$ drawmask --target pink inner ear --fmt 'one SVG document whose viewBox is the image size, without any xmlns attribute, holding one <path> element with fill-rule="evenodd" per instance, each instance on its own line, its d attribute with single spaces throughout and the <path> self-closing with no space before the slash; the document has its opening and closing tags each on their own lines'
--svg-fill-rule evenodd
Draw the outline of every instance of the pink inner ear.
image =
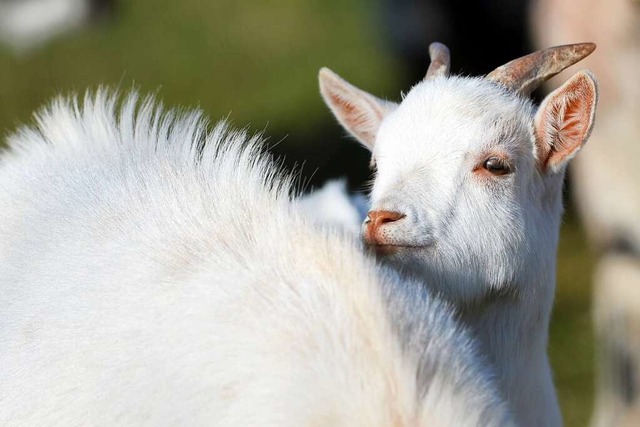
<svg viewBox="0 0 640 427">
<path fill-rule="evenodd" d="M 360 139 L 364 141 L 370 142 L 375 139 L 375 127 L 371 122 L 371 118 L 368 114 L 374 115 L 378 120 L 382 120 L 382 115 L 369 105 L 358 105 L 341 96 L 337 93 L 331 91 L 330 97 L 333 104 L 341 110 L 341 115 L 346 127 Z"/>
<path fill-rule="evenodd" d="M 541 147 L 546 147 L 540 158 L 544 160 L 542 165 L 545 170 L 560 164 L 577 151 L 586 140 L 592 121 L 592 111 L 595 104 L 595 92 L 591 90 L 591 84 L 583 77 L 567 85 L 557 98 L 552 100 L 545 113 L 546 123 L 545 134 L 541 137 L 548 141 L 542 141 Z"/>
<path fill-rule="evenodd" d="M 350 120 L 352 116 L 356 114 L 355 112 L 356 108 L 353 104 L 348 101 L 334 92 L 330 92 L 330 97 L 333 104 L 339 107 L 342 111 L 342 113 L 346 119 Z"/>
</svg>

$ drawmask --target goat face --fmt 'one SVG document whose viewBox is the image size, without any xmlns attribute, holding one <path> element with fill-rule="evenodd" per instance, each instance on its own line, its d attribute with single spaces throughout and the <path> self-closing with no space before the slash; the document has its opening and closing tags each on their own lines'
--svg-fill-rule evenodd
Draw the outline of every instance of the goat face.
<svg viewBox="0 0 640 427">
<path fill-rule="evenodd" d="M 592 123 L 596 96 L 595 82 L 589 73 L 581 72 L 546 99 L 537 114 L 531 101 L 498 80 L 439 76 L 427 79 L 414 87 L 399 105 L 379 100 L 357 89 L 327 70 L 321 72 L 321 85 L 323 96 L 342 124 L 372 152 L 372 162 L 377 170 L 371 195 L 371 211 L 363 226 L 363 237 L 383 258 L 420 277 L 428 277 L 430 284 L 452 299 L 471 304 L 508 291 L 516 291 L 522 275 L 527 275 L 537 256 L 542 251 L 554 253 L 561 207 L 561 188 L 565 165 L 585 141 Z"/>
<path fill-rule="evenodd" d="M 373 148 L 372 159 L 377 171 L 371 195 L 371 213 L 363 228 L 364 239 L 390 260 L 429 278 L 436 284 L 465 298 L 474 298 L 487 291 L 467 283 L 483 283 L 495 290 L 513 282 L 518 260 L 526 257 L 526 211 L 535 207 L 533 198 L 541 181 L 536 171 L 532 127 L 527 119 L 532 116 L 530 105 L 506 94 L 496 85 L 478 79 L 446 79 L 442 78 L 419 85 L 412 90 L 397 109 L 388 115 L 381 125 Z M 377 221 L 376 212 L 397 212 L 397 221 Z"/>
</svg>

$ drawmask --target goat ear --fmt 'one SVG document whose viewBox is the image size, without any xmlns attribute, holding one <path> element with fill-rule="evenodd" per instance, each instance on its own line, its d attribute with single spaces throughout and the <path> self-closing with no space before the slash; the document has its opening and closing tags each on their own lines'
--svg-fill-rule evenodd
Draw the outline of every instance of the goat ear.
<svg viewBox="0 0 640 427">
<path fill-rule="evenodd" d="M 325 102 L 343 127 L 348 131 L 361 143 L 372 152 L 375 139 L 381 123 L 385 116 L 397 106 L 397 104 L 379 99 L 355 87 L 344 80 L 327 68 L 322 68 L 319 73 L 319 81 L 321 94 Z"/>
<path fill-rule="evenodd" d="M 543 101 L 534 118 L 534 129 L 539 167 L 543 171 L 559 172 L 568 163 L 584 144 L 588 138 L 594 122 L 598 91 L 596 81 L 593 75 L 588 70 L 582 70 L 570 78 L 567 82 L 547 96 Z"/>
</svg>

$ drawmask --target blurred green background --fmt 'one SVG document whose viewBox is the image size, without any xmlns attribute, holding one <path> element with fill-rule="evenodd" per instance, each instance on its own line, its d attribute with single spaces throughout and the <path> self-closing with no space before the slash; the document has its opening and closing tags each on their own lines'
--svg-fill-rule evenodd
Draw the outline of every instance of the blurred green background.
<svg viewBox="0 0 640 427">
<path fill-rule="evenodd" d="M 264 130 L 274 153 L 285 158 L 286 164 L 300 170 L 310 188 L 330 177 L 348 175 L 351 189 L 361 189 L 368 176 L 368 155 L 356 143 L 348 139 L 329 114 L 318 93 L 317 74 L 320 67 L 328 66 L 358 86 L 385 98 L 398 99 L 401 90 L 407 91 L 415 73 L 407 69 L 401 55 L 393 52 L 381 25 L 385 12 L 376 2 L 361 0 L 281 1 L 191 0 L 137 0 L 117 2 L 112 16 L 93 25 L 60 37 L 32 51 L 16 54 L 6 47 L 0 47 L 0 127 L 4 136 L 23 123 L 30 123 L 33 112 L 57 94 L 81 93 L 102 84 L 126 91 L 134 87 L 144 93 L 153 92 L 169 106 L 200 107 L 214 120 L 229 117 L 235 126 L 247 126 L 256 131 Z M 559 284 L 551 331 L 550 352 L 566 426 L 585 426 L 588 422 L 592 407 L 594 350 L 590 315 L 591 275 L 592 259 L 583 233 L 569 205 L 562 230 L 559 260 Z M 452 49 L 453 71 L 468 73 L 472 71 L 488 72 L 503 59 L 495 56 L 484 65 L 465 63 L 462 59 L 471 57 L 453 43 Z M 470 52 L 484 55 L 479 40 L 469 37 Z M 504 62 L 516 56 L 511 52 L 504 51 Z M 426 64 L 426 44 L 423 55 Z"/>
</svg>

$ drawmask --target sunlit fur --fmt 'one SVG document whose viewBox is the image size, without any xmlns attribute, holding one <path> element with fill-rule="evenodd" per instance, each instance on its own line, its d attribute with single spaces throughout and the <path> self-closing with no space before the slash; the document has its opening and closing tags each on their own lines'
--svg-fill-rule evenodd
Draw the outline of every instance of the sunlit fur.
<svg viewBox="0 0 640 427">
<path fill-rule="evenodd" d="M 314 226 L 290 199 L 290 184 L 257 148 L 258 140 L 217 125 L 210 133 L 199 113 L 163 113 L 153 101 L 128 97 L 119 111 L 117 98 L 102 92 L 79 103 L 60 99 L 37 116 L 38 127 L 24 128 L 9 139 L 9 150 L 2 154 L 0 168 L 0 426 L 74 425 L 349 426 L 511 426 L 509 414 L 472 342 L 454 320 L 447 304 L 429 295 L 425 288 L 375 264 L 365 255 L 356 239 Z"/>
<path fill-rule="evenodd" d="M 561 426 L 561 418 L 546 352 L 549 321 L 555 287 L 555 262 L 562 205 L 561 191 L 566 163 L 584 142 L 580 140 L 561 156 L 553 157 L 554 165 L 546 171 L 534 133 L 536 123 L 547 124 L 546 116 L 535 121 L 536 109 L 531 101 L 483 78 L 438 77 L 420 82 L 378 123 L 371 116 L 368 128 L 378 128 L 375 140 L 369 142 L 377 169 L 371 194 L 371 211 L 396 211 L 405 217 L 379 227 L 385 238 L 384 258 L 404 273 L 424 281 L 427 286 L 443 295 L 458 307 L 463 321 L 473 329 L 499 373 L 501 389 L 522 425 Z M 358 92 L 350 92 L 339 78 L 328 71 L 321 71 L 320 78 L 323 96 L 337 116 L 342 114 L 327 94 L 336 91 L 356 110 L 361 103 Z M 505 159 L 512 172 L 504 175 L 493 175 L 482 166 L 492 155 Z M 593 76 L 583 71 L 573 82 L 588 82 L 587 89 L 595 90 Z M 591 108 L 584 124 L 584 134 L 588 135 L 595 109 Z M 561 93 L 548 101 L 562 103 L 565 95 Z M 348 110 L 340 121 L 349 125 Z M 542 144 L 550 144 L 554 140 L 548 137 Z M 544 145 L 545 153 L 552 151 Z"/>
</svg>

